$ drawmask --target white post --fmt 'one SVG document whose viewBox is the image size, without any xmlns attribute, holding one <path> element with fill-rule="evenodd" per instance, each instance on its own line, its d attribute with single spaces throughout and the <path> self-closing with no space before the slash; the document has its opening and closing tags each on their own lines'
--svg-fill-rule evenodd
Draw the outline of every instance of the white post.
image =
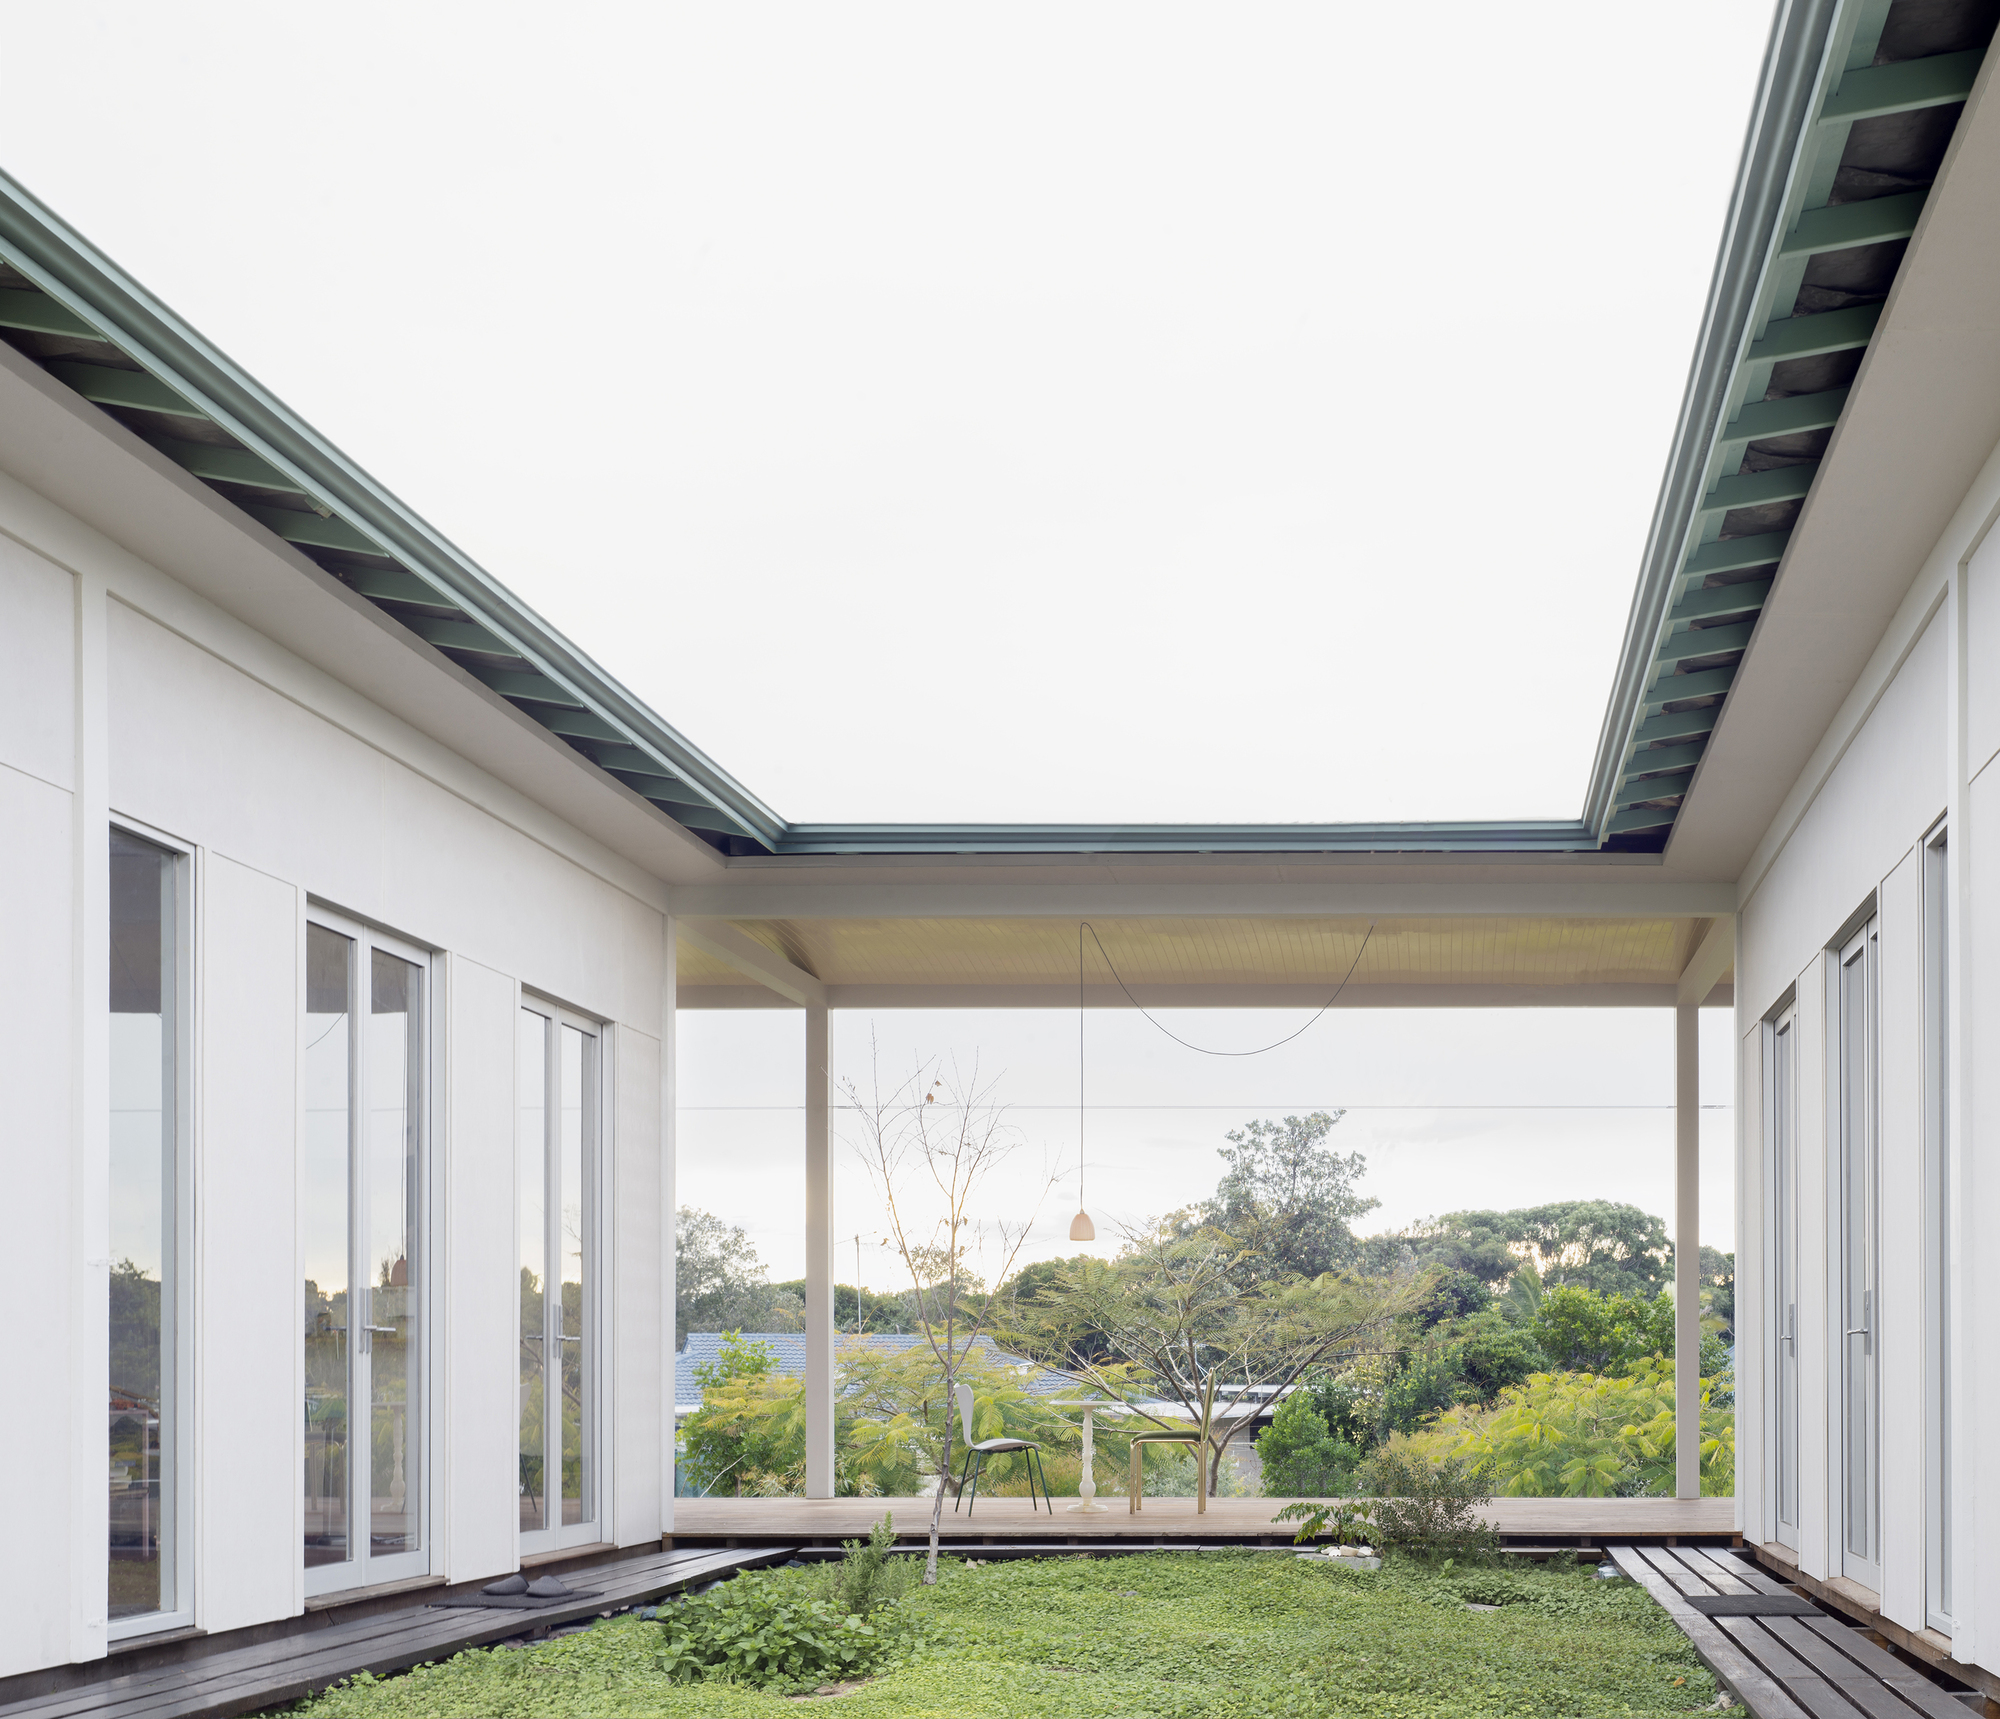
<svg viewBox="0 0 2000 1719">
<path fill-rule="evenodd" d="M 678 1352 L 676 1219 L 677 1051 L 677 929 L 672 915 L 664 918 L 663 981 L 661 1010 L 660 1115 L 661 1359 L 660 1389 L 661 1481 L 661 1532 L 669 1545 L 673 1533 L 677 1470 L 676 1361 Z"/>
<path fill-rule="evenodd" d="M 1676 1006 L 1675 1075 L 1676 1162 L 1675 1239 L 1675 1369 L 1677 1497 L 1685 1500 L 1701 1497 L 1700 1471 L 1699 1134 L 1699 1004 L 1683 1001 Z"/>
<path fill-rule="evenodd" d="M 805 1301 L 806 1497 L 831 1498 L 835 1494 L 834 1349 L 833 1308 L 834 1231 L 828 1015 L 824 1001 L 806 1006 L 805 1060 L 806 1276 Z"/>
</svg>

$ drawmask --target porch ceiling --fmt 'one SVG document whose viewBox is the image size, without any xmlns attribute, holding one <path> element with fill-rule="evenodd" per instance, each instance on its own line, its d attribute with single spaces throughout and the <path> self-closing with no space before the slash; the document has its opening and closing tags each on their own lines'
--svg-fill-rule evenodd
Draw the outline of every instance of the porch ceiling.
<svg viewBox="0 0 2000 1719">
<path fill-rule="evenodd" d="M 1712 921 L 1696 917 L 1171 917 L 1093 919 L 1104 954 L 1088 936 L 1084 943 L 1084 1000 L 1093 1006 L 1128 1006 L 1104 955 L 1140 1001 L 1161 1006 L 1319 1006 L 1347 979 L 1339 1007 L 1668 1004 Z M 1075 1006 L 1078 994 L 1078 921 L 1073 918 L 832 918 L 738 919 L 722 922 L 826 987 L 829 1003 L 845 1006 Z M 683 936 L 678 949 L 683 1007 L 781 1006 L 780 999 L 743 970 Z"/>
</svg>

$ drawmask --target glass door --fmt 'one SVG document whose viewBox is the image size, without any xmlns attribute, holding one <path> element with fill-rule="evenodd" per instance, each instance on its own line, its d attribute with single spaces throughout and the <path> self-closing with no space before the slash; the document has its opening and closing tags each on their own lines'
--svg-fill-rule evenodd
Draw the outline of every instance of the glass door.
<svg viewBox="0 0 2000 1719">
<path fill-rule="evenodd" d="M 422 1176 L 427 1080 L 424 956 L 366 929 L 315 912 L 307 928 L 307 986 L 303 1054 L 305 1111 L 300 1223 L 304 1260 L 304 1559 L 309 1594 L 367 1585 L 425 1573 Z"/>
<path fill-rule="evenodd" d="M 1878 1501 L 1879 1428 L 1877 1316 L 1878 1180 L 1876 1113 L 1876 926 L 1872 920 L 1841 950 L 1837 981 L 1837 1041 L 1836 1084 L 1839 1183 L 1838 1312 L 1840 1335 L 1836 1390 L 1842 1532 L 1842 1574 L 1879 1591 Z"/>
<path fill-rule="evenodd" d="M 1795 1118 L 1796 1009 L 1788 1007 L 1769 1030 L 1769 1136 L 1771 1143 L 1771 1248 L 1773 1293 L 1770 1305 L 1770 1335 L 1773 1375 L 1773 1508 L 1776 1540 L 1797 1549 L 1799 1515 L 1798 1248 L 1799 1228 L 1798 1159 Z"/>
<path fill-rule="evenodd" d="M 519 1528 L 524 1552 L 591 1542 L 598 1538 L 596 1501 L 595 1190 L 599 1126 L 600 1038 L 597 1026 L 549 1005 L 531 1002 L 522 1007 L 518 1025 L 518 1230 L 520 1267 Z"/>
</svg>

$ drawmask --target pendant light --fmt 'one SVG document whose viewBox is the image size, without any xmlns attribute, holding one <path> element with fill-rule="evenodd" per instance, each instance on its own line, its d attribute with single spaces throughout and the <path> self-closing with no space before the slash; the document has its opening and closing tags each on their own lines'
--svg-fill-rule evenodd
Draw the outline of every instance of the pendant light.
<svg viewBox="0 0 2000 1719">
<path fill-rule="evenodd" d="M 1083 1193 L 1084 1153 L 1084 1008 L 1083 926 L 1080 921 L 1078 933 L 1079 1061 L 1079 1168 L 1078 1183 L 1079 1209 L 1070 1226 L 1069 1239 L 1073 1242 L 1090 1242 L 1095 1240 L 1095 1230 L 1093 1222 L 1084 1206 Z"/>
</svg>

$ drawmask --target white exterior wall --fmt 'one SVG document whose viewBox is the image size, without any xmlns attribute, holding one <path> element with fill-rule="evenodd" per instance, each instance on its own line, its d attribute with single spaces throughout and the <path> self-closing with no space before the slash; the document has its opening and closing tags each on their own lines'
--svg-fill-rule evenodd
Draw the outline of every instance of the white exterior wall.
<svg viewBox="0 0 2000 1719">
<path fill-rule="evenodd" d="M 2000 1405 L 2000 1376 L 1983 1333 L 2000 1321 L 2000 1275 L 1982 1260 L 1980 1240 L 2000 1221 L 2000 1178 L 1979 1173 L 1994 1156 L 2000 1111 L 1979 1109 L 1980 1069 L 2000 1047 L 2000 800 L 2000 701 L 2000 542 L 1983 547 L 2000 502 L 2000 458 L 1990 464 L 1924 568 L 1866 673 L 1741 880 L 1736 1002 L 1743 1069 L 1738 1256 L 1740 1509 L 1746 1534 L 1775 1539 L 1771 1477 L 1771 1329 L 1763 1023 L 1794 993 L 1798 1004 L 1796 1105 L 1802 1221 L 1799 1307 L 1801 1568 L 1821 1580 L 1840 1578 L 1838 1367 L 1838 1135 L 1830 1098 L 1829 947 L 1860 909 L 1873 903 L 1879 935 L 1878 1119 L 1880 1163 L 1878 1299 L 1875 1321 L 1880 1392 L 1881 1612 L 1911 1631 L 1928 1627 L 1930 1379 L 1925 1291 L 1932 1264 L 1926 1221 L 1924 1090 L 1924 839 L 1946 819 L 1953 863 L 1950 957 L 1959 989 L 1951 1062 L 1960 1173 L 1953 1279 L 1960 1335 L 1953 1473 L 1956 1549 L 1951 1649 L 1959 1659 L 2000 1671 L 2000 1446 L 1974 1433 Z"/>
<path fill-rule="evenodd" d="M 108 1219 L 107 821 L 132 820 L 192 848 L 194 998 L 191 1160 L 193 1323 L 181 1348 L 194 1399 L 179 1451 L 193 1484 L 192 1518 L 182 1520 L 195 1625 L 214 1633 L 302 1610 L 301 1275 L 297 1209 L 303 925 L 312 900 L 433 950 L 429 1258 L 429 1570 L 458 1581 L 517 1566 L 518 1272 L 514 1166 L 516 1010 L 525 987 L 603 1022 L 607 1079 L 600 1231 L 600 1525 L 622 1545 L 656 1540 L 671 1508 L 659 1414 L 671 1240 L 661 1047 L 671 1036 L 664 888 L 657 879 L 0 473 L 0 817 L 7 831 L 0 913 L 0 1081 L 9 1095 L 0 1240 L 17 1294 L 33 1294 L 33 1316 L 5 1321 L 5 1376 L 35 1382 L 33 1412 L 0 1415 L 0 1460 L 19 1481 L 0 1576 L 0 1676 L 104 1654 L 107 1644 L 105 1415 Z M 298 582 L 301 604 L 334 602 L 274 554 L 271 579 Z M 437 673 L 413 653 L 411 676 Z"/>
</svg>

